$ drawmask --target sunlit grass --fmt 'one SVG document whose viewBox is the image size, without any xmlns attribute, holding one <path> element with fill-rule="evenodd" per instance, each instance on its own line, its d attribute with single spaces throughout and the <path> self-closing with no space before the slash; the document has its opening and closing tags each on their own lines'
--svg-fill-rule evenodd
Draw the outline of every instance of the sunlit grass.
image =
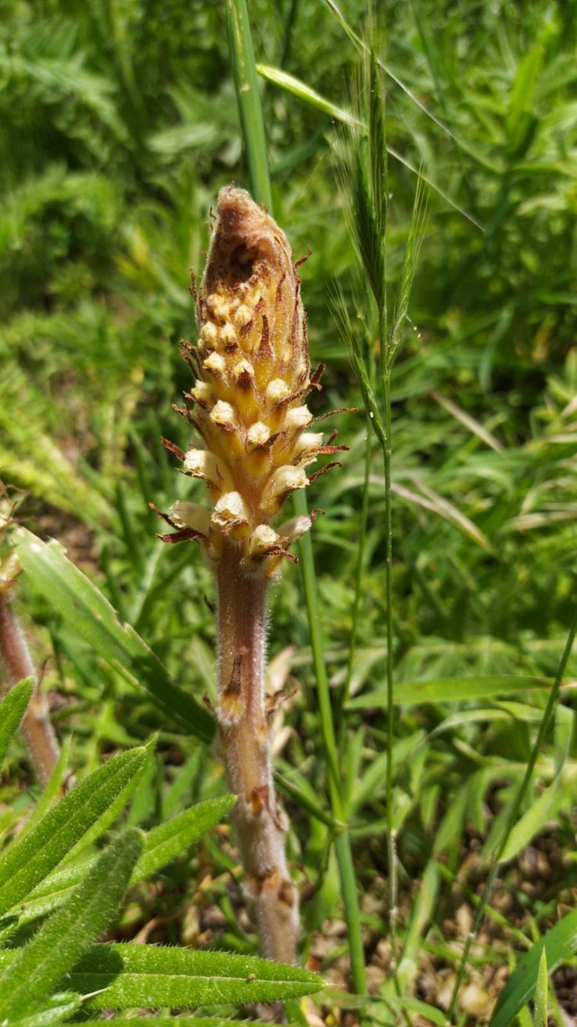
<svg viewBox="0 0 577 1027">
<path fill-rule="evenodd" d="M 325 927 L 345 911 L 331 842 L 346 820 L 351 844 L 348 885 L 360 896 L 357 944 L 377 969 L 376 945 L 389 939 L 387 835 L 397 831 L 399 997 L 424 1000 L 422 968 L 434 966 L 436 985 L 458 967 L 466 940 L 456 927 L 454 879 L 459 878 L 471 917 L 487 873 L 476 862 L 497 845 L 537 742 L 543 743 L 520 806 L 523 844 L 547 828 L 564 846 L 572 837 L 576 762 L 570 689 L 561 684 L 561 710 L 542 740 L 538 734 L 573 614 L 577 378 L 574 249 L 575 29 L 568 15 L 536 4 L 384 5 L 386 45 L 378 45 L 372 73 L 385 92 L 387 177 L 361 153 L 361 134 L 337 119 L 347 111 L 382 136 L 377 105 L 354 111 L 360 38 L 367 38 L 362 3 L 342 5 L 348 33 L 330 5 L 259 3 L 249 7 L 256 62 L 270 69 L 259 81 L 275 218 L 287 233 L 296 259 L 313 251 L 300 270 L 313 361 L 327 364 L 314 415 L 340 407 L 338 442 L 351 446 L 340 471 L 311 485 L 310 507 L 326 511 L 313 525 L 314 567 L 304 552 L 305 584 L 291 567 L 272 596 L 270 655 L 294 643 L 292 673 L 301 689 L 278 715 L 278 769 L 291 810 L 290 858 L 306 898 L 303 959 L 325 931 L 323 966 L 350 987 L 348 942 Z M 0 172 L 0 477 L 25 492 L 16 515 L 43 537 L 55 535 L 161 660 L 180 688 L 215 702 L 213 589 L 209 573 L 185 546 L 161 547 L 149 502 L 165 510 L 175 498 L 201 498 L 158 443 L 162 434 L 186 449 L 189 434 L 170 409 L 190 383 L 177 351 L 181 336 L 196 341 L 188 268 L 201 269 L 209 235 L 208 212 L 223 184 L 251 185 L 229 56 L 225 4 L 145 10 L 138 4 L 111 25 L 104 10 L 13 3 L 1 15 Z M 27 575 L 20 580 L 18 606 L 38 662 L 46 660 L 44 688 L 65 699 L 52 713 L 61 737 L 69 737 L 79 780 L 114 751 L 159 733 L 159 760 L 133 804 L 130 823 L 151 827 L 173 812 L 224 791 L 218 762 L 92 649 Z M 255 951 L 254 935 L 234 917 L 226 889 L 237 864 L 226 830 L 194 860 L 174 864 L 155 939 Z M 577 880 L 572 862 L 543 898 L 521 899 L 515 860 L 502 871 L 514 905 L 511 937 L 519 953 L 551 927 Z M 23 751 L 13 745 L 2 800 L 20 810 L 31 801 L 18 782 L 31 783 Z M 497 956 L 483 935 L 464 968 L 469 982 L 481 966 L 505 963 L 509 936 L 499 920 Z M 400 1007 L 387 965 L 375 986 L 383 1003 L 370 1014 L 391 1025 Z M 390 381 L 390 426 L 379 378 L 386 342 L 402 335 Z M 149 894 L 139 894 L 122 930 L 135 933 L 156 915 Z M 417 233 L 411 216 L 422 173 L 429 215 Z M 357 195 L 355 222 L 364 232 L 356 247 L 350 233 L 350 193 Z M 314 92 L 285 89 L 275 67 Z M 394 440 L 390 474 L 382 469 L 388 431 Z M 343 171 L 348 140 L 362 165 Z M 329 770 L 336 763 L 341 784 L 336 804 Z M 197 927 L 182 912 L 192 904 L 199 910 Z M 311 644 L 310 612 L 323 648 Z M 487 969 L 485 1014 L 494 999 Z M 374 246 L 383 233 L 387 205 L 387 248 Z M 392 679 L 394 719 L 385 712 Z M 570 652 L 565 679 L 577 669 Z M 426 998 L 440 1012 L 438 991 Z"/>
</svg>

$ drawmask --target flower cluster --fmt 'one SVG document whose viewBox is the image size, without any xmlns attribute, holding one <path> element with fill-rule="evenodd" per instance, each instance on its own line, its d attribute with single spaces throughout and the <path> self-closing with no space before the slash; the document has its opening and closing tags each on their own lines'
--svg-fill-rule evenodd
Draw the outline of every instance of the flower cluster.
<svg viewBox="0 0 577 1027">
<path fill-rule="evenodd" d="M 194 388 L 184 396 L 194 405 L 181 411 L 203 440 L 184 453 L 170 443 L 164 443 L 182 459 L 185 473 L 205 481 L 213 506 L 212 512 L 188 501 L 176 501 L 167 519 L 178 531 L 163 538 L 170 542 L 191 537 L 198 540 L 210 561 L 218 564 L 227 540 L 234 540 L 242 552 L 243 571 L 271 577 L 287 553 L 286 547 L 310 527 L 311 517 L 295 517 L 275 530 L 272 525 L 288 495 L 309 483 L 305 468 L 321 454 L 331 454 L 346 448 L 323 444 L 323 434 L 310 430 L 314 420 L 305 402 L 308 393 L 319 386 L 320 368 L 311 377 L 307 340 L 306 319 L 300 296 L 300 282 L 286 236 L 267 212 L 243 190 L 228 186 L 219 193 L 217 215 L 205 270 L 196 302 L 200 335 L 197 347 L 183 343 L 183 353 L 196 377 Z"/>
</svg>

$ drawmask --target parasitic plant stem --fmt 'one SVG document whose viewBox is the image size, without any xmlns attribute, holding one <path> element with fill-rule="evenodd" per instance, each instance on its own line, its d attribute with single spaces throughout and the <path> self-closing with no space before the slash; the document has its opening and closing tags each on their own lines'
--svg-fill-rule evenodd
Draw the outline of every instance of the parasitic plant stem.
<svg viewBox="0 0 577 1027">
<path fill-rule="evenodd" d="M 309 530 L 313 518 L 302 514 L 274 528 L 287 496 L 309 484 L 305 468 L 323 454 L 331 455 L 344 448 L 323 443 L 323 434 L 308 430 L 314 420 L 304 401 L 311 390 L 318 388 L 321 368 L 311 376 L 304 309 L 300 298 L 300 282 L 286 237 L 264 207 L 255 203 L 245 191 L 230 186 L 220 192 L 210 249 L 197 300 L 198 345 L 183 344 L 183 353 L 196 379 L 181 413 L 201 437 L 185 454 L 170 442 L 164 444 L 183 461 L 184 473 L 205 481 L 213 510 L 187 501 L 177 501 L 165 519 L 177 532 L 163 537 L 166 542 L 197 541 L 216 577 L 218 598 L 219 726 L 220 750 L 231 788 L 237 795 L 235 822 L 245 873 L 245 885 L 264 955 L 272 959 L 295 963 L 298 934 L 298 896 L 287 867 L 283 841 L 287 828 L 273 785 L 265 690 L 266 604 L 268 585 L 279 576 L 291 543 Z"/>
<path fill-rule="evenodd" d="M 49 706 L 46 698 L 40 691 L 36 673 L 24 635 L 12 606 L 11 589 L 19 568 L 15 560 L 9 557 L 0 568 L 0 665 L 3 669 L 8 688 L 12 688 L 24 678 L 31 677 L 35 678 L 35 688 L 20 726 L 25 745 L 39 782 L 44 786 L 48 783 L 56 766 L 60 753 L 58 743 L 49 716 Z"/>
<path fill-rule="evenodd" d="M 270 738 L 264 686 L 266 634 L 266 580 L 247 577 L 242 571 L 238 553 L 232 545 L 217 571 L 218 593 L 219 696 L 218 720 L 220 731 L 220 748 L 230 787 L 239 797 L 234 811 L 234 819 L 245 875 L 245 886 L 265 957 L 290 963 L 295 961 L 299 925 L 297 892 L 287 869 L 284 848 L 286 818 L 279 808 L 273 784 L 270 750 Z"/>
</svg>

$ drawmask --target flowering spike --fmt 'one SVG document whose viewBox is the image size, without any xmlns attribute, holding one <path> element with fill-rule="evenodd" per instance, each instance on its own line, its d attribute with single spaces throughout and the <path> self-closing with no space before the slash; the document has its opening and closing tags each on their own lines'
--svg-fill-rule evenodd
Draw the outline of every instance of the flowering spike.
<svg viewBox="0 0 577 1027">
<path fill-rule="evenodd" d="M 322 433 L 310 431 L 313 418 L 304 400 L 312 390 L 321 388 L 322 363 L 311 376 L 305 316 L 300 295 L 300 282 L 286 237 L 264 207 L 255 204 L 246 192 L 230 186 L 220 191 L 210 248 L 196 299 L 199 336 L 196 348 L 183 342 L 182 352 L 195 380 L 185 398 L 192 405 L 183 413 L 202 438 L 184 453 L 172 443 L 163 442 L 183 463 L 184 474 L 204 480 L 213 510 L 180 500 L 164 518 L 177 532 L 166 541 L 193 539 L 199 543 L 216 575 L 218 599 L 219 738 L 230 787 L 238 796 L 234 816 L 245 873 L 245 885 L 265 956 L 285 962 L 295 961 L 298 930 L 298 897 L 289 873 L 284 850 L 286 820 L 279 807 L 272 779 L 269 716 L 265 693 L 266 597 L 269 582 L 291 556 L 287 547 L 308 530 L 317 513 L 291 518 L 276 531 L 273 525 L 289 494 L 310 484 L 305 469 L 322 454 L 331 455 L 346 448 L 332 445 L 335 433 L 324 446 Z"/>
<path fill-rule="evenodd" d="M 322 434 L 306 431 L 313 419 L 303 400 L 312 389 L 320 389 L 321 363 L 311 376 L 307 338 L 306 319 L 300 296 L 300 282 L 286 236 L 263 207 L 254 203 L 246 191 L 230 187 L 221 190 L 205 271 L 196 297 L 199 338 L 197 348 L 182 342 L 181 351 L 197 380 L 186 397 L 193 405 L 185 414 L 202 438 L 205 447 L 184 453 L 176 446 L 163 440 L 165 446 L 184 462 L 185 473 L 205 480 L 215 509 L 209 536 L 199 542 L 214 561 L 221 559 L 229 540 L 234 540 L 249 572 L 268 579 L 277 573 L 280 563 L 277 551 L 259 556 L 257 569 L 249 541 L 260 526 L 270 527 L 290 493 L 309 484 L 304 468 L 321 456 L 346 449 L 323 444 Z M 234 495 L 242 516 L 222 511 L 228 495 Z"/>
</svg>

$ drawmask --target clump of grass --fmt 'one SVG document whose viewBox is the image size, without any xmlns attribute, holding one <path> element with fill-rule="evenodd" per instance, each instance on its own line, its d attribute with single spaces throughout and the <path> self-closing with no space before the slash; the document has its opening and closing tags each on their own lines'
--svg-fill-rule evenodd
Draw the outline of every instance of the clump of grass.
<svg viewBox="0 0 577 1027">
<path fill-rule="evenodd" d="M 420 177 L 417 182 L 412 220 L 406 246 L 392 319 L 389 314 L 387 263 L 387 234 L 389 197 L 384 75 L 374 48 L 364 47 L 358 92 L 359 122 L 366 127 L 352 143 L 346 183 L 350 186 L 351 208 L 350 221 L 355 246 L 368 286 L 364 291 L 359 321 L 361 333 L 352 325 L 348 311 L 342 299 L 336 305 L 337 320 L 348 343 L 364 403 L 368 435 L 365 465 L 363 525 L 368 512 L 368 484 L 370 469 L 370 437 L 373 433 L 381 450 L 384 474 L 384 509 L 387 732 L 386 737 L 386 790 L 389 890 L 389 921 L 391 936 L 393 972 L 397 966 L 397 861 L 393 806 L 394 684 L 394 637 L 392 468 L 393 436 L 391 379 L 395 360 L 405 335 L 410 294 L 426 217 L 426 195 Z M 354 648 L 354 636 L 350 647 L 345 702 L 349 688 Z M 358 613 L 356 604 L 352 619 L 355 625 Z M 362 545 L 359 551 L 359 568 L 363 557 Z M 360 583 L 357 576 L 357 596 Z"/>
</svg>

